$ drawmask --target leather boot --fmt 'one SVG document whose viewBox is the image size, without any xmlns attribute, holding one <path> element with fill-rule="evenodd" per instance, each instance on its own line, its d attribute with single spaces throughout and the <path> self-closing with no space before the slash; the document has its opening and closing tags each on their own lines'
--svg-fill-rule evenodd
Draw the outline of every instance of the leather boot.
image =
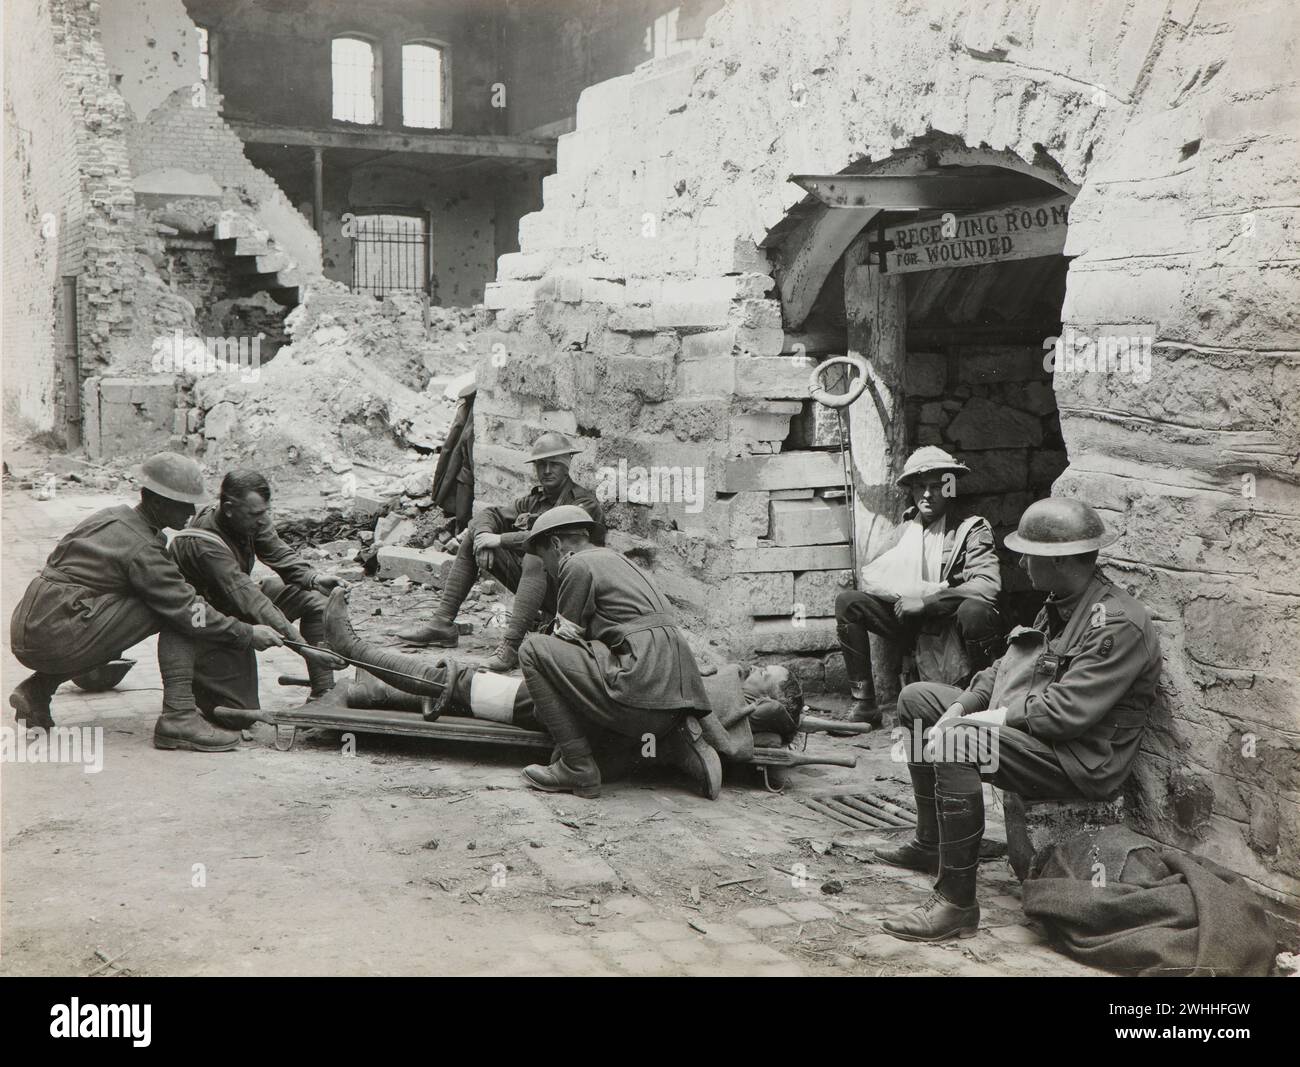
<svg viewBox="0 0 1300 1067">
<path fill-rule="evenodd" d="M 935 891 L 920 907 L 900 918 L 883 921 L 882 929 L 896 938 L 907 941 L 930 942 L 973 937 L 977 935 L 980 918 L 980 910 L 977 903 L 965 908 L 952 903 Z"/>
<path fill-rule="evenodd" d="M 185 750 L 207 752 L 229 751 L 238 748 L 242 736 L 238 729 L 227 729 L 209 721 L 201 715 L 197 708 L 179 709 L 165 707 L 155 726 L 153 742 L 155 747 L 164 750 Z"/>
<path fill-rule="evenodd" d="M 873 682 L 869 679 L 850 683 L 850 694 L 855 699 L 850 709 L 850 721 L 857 723 L 868 723 L 876 727 L 881 726 L 883 713 L 876 701 Z"/>
<path fill-rule="evenodd" d="M 945 788 L 936 777 L 936 799 L 940 844 L 940 870 L 934 893 L 922 906 L 909 914 L 882 924 L 885 931 L 898 938 L 913 941 L 935 941 L 974 936 L 978 929 L 980 911 L 975 898 L 975 885 L 979 859 L 979 850 L 984 828 L 983 795 L 973 766 L 969 771 L 975 782 L 974 790 Z M 945 766 L 944 773 L 950 773 L 955 769 Z"/>
<path fill-rule="evenodd" d="M 54 725 L 50 704 L 52 696 L 62 682 L 67 680 L 67 676 L 46 674 L 38 671 L 19 684 L 9 698 L 10 705 L 14 708 L 16 720 L 30 729 L 51 729 Z"/>
<path fill-rule="evenodd" d="M 935 772 L 932 764 L 908 764 L 918 813 L 917 826 L 914 839 L 896 847 L 883 847 L 872 850 L 874 857 L 887 864 L 937 876 L 939 872 L 939 834 L 934 792 Z"/>
<path fill-rule="evenodd" d="M 701 795 L 711 800 L 717 799 L 720 793 L 722 775 L 721 764 L 717 751 L 704 739 L 702 726 L 694 715 L 683 715 L 681 722 L 658 741 L 658 752 L 666 763 L 684 772 L 692 781 Z"/>
<path fill-rule="evenodd" d="M 601 776 L 589 743 L 584 739 L 560 744 L 560 758 L 548 766 L 531 765 L 524 768 L 523 775 L 530 786 L 546 792 L 570 792 L 582 798 L 595 798 L 600 795 Z"/>
<path fill-rule="evenodd" d="M 442 673 L 441 692 L 435 697 L 427 697 L 421 701 L 421 712 L 426 721 L 436 721 L 441 715 L 451 711 L 455 704 L 469 710 L 471 703 L 471 683 L 475 671 L 449 656 L 436 662 Z"/>
<path fill-rule="evenodd" d="M 340 588 L 331 594 L 325 610 L 324 623 L 326 645 L 330 650 L 350 659 L 362 661 L 369 672 L 379 679 L 403 691 L 423 696 L 439 696 L 443 690 L 441 669 L 419 656 L 391 652 L 361 639 L 350 624 L 346 596 Z"/>
<path fill-rule="evenodd" d="M 379 709 L 390 709 L 417 712 L 422 711 L 422 699 L 417 695 L 400 690 L 363 670 L 358 678 L 346 684 L 345 689 L 346 706 L 350 708 Z"/>
<path fill-rule="evenodd" d="M 397 631 L 395 636 L 408 645 L 427 647 L 431 646 L 448 648 L 457 647 L 459 642 L 459 632 L 455 622 L 436 618 L 424 624 L 420 624 Z"/>
<path fill-rule="evenodd" d="M 483 669 L 495 673 L 507 673 L 517 668 L 519 664 L 518 646 L 511 646 L 507 641 L 503 640 L 496 649 L 492 657 L 483 664 Z"/>
</svg>

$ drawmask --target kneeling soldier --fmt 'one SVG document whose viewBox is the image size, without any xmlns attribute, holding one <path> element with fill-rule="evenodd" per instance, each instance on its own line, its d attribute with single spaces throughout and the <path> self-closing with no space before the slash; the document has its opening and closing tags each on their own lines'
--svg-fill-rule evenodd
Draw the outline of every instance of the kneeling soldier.
<svg viewBox="0 0 1300 1067">
<path fill-rule="evenodd" d="M 544 514 L 528 534 L 529 551 L 540 557 L 548 573 L 558 581 L 558 603 L 553 635 L 530 634 L 521 646 L 520 661 L 537 716 L 557 743 L 560 757 L 548 766 L 531 765 L 523 773 L 534 788 L 592 797 L 599 794 L 601 778 L 591 747 L 592 736 L 613 734 L 643 741 L 653 735 L 670 763 L 687 766 L 705 794 L 716 798 L 722 782 L 718 753 L 704 740 L 699 718 L 712 710 L 695 659 L 665 599 L 638 568 L 619 553 L 590 543 L 596 522 L 579 507 L 563 505 Z"/>
<path fill-rule="evenodd" d="M 984 817 L 981 778 L 1031 799 L 1110 798 L 1116 794 L 1132 769 L 1162 666 L 1158 636 L 1146 606 L 1110 582 L 1095 566 L 1099 549 L 1111 541 L 1096 510 L 1074 499 L 1049 498 L 1030 505 L 1005 544 L 1019 553 L 1033 587 L 1050 594 L 1032 627 L 1015 627 L 1008 636 L 1007 653 L 973 679 L 967 690 L 925 681 L 906 686 L 899 699 L 900 725 L 909 732 L 909 766 L 918 812 L 916 839 L 895 849 L 877 849 L 875 855 L 886 863 L 938 875 L 932 896 L 914 912 L 883 923 L 884 930 L 904 940 L 927 941 L 973 936 L 980 920 L 975 888 Z"/>
<path fill-rule="evenodd" d="M 290 642 L 320 646 L 324 639 L 324 613 L 327 595 L 343 583 L 335 576 L 321 574 L 280 539 L 269 516 L 271 490 L 264 476 L 253 469 L 228 472 L 221 484 L 218 503 L 204 508 L 174 537 L 169 550 L 186 578 L 209 603 L 229 616 L 270 627 Z M 196 664 L 195 690 L 197 703 L 220 721 L 237 723 L 246 718 L 229 712 L 259 709 L 257 658 L 252 649 L 210 647 L 202 651 Z M 323 652 L 295 649 L 304 659 L 311 682 L 311 695 L 318 698 L 334 686 L 333 670 L 347 666 L 342 660 Z M 277 574 L 255 581 L 250 573 L 258 559 Z M 301 633 L 292 625 L 295 620 L 301 620 Z"/>
<path fill-rule="evenodd" d="M 208 722 L 197 710 L 192 688 L 195 663 L 200 650 L 214 646 L 259 650 L 283 644 L 281 636 L 268 626 L 252 625 L 216 610 L 196 593 L 167 553 L 163 528 L 181 529 L 205 496 L 200 469 L 190 457 L 162 452 L 147 459 L 140 467 L 141 500 L 137 506 L 113 506 L 90 515 L 60 541 L 16 608 L 11 621 L 12 647 L 17 660 L 35 672 L 9 697 L 18 720 L 38 729 L 53 726 L 49 701 L 60 683 L 103 665 L 154 633 L 158 633 L 158 661 L 163 684 L 163 709 L 153 734 L 158 748 L 223 752 L 238 747 L 241 733 Z"/>
</svg>

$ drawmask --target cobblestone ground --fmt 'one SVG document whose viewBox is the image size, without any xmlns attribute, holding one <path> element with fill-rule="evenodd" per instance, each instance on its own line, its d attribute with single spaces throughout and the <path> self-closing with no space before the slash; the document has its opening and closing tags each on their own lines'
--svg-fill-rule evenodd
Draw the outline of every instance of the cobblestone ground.
<svg viewBox="0 0 1300 1067">
<path fill-rule="evenodd" d="M 530 792 L 520 780 L 528 751 L 359 736 L 353 752 L 334 735 L 301 740 L 288 753 L 274 750 L 272 728 L 259 726 L 238 752 L 213 755 L 156 751 L 150 744 L 161 693 L 152 639 L 126 653 L 139 661 L 117 690 L 91 695 L 66 684 L 54 698 L 59 724 L 102 728 L 103 770 L 88 774 L 80 764 L 7 761 L 0 768 L 3 887 L 0 974 L 597 974 L 601 975 L 1002 974 L 1095 974 L 1052 951 L 1020 912 L 1017 884 L 1002 859 L 981 868 L 982 929 L 976 938 L 944 946 L 908 945 L 880 932 L 879 921 L 920 903 L 929 880 L 865 861 L 878 835 L 833 823 L 799 803 L 802 796 L 870 790 L 902 798 L 906 773 L 890 761 L 887 734 L 851 739 L 812 738 L 810 750 L 856 754 L 857 768 L 814 767 L 795 770 L 783 795 L 767 793 L 752 767 L 730 769 L 721 799 L 709 803 L 666 774 L 643 772 L 590 801 Z M 8 615 L 51 546 L 80 518 L 123 497 L 63 494 L 48 502 L 14 490 L 3 496 L 3 681 L 6 695 L 25 674 L 9 652 Z M 301 660 L 282 649 L 261 656 L 264 705 L 281 707 L 302 697 L 275 684 L 279 673 L 301 673 Z M 407 610 L 393 594 L 366 583 L 357 602 L 387 602 L 385 622 Z M 491 631 L 467 642 L 472 652 L 492 646 Z"/>
</svg>

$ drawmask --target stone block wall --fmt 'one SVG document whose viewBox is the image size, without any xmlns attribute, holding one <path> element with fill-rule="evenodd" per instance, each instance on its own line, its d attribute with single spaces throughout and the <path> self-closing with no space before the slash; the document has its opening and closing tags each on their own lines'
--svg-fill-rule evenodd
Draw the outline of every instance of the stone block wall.
<svg viewBox="0 0 1300 1067">
<path fill-rule="evenodd" d="M 964 505 L 990 521 L 999 546 L 1031 502 L 1051 494 L 1052 485 L 1067 465 L 1050 370 L 1046 369 L 1042 347 L 961 345 L 938 353 L 909 352 L 905 365 L 905 411 L 908 439 L 916 446 L 938 444 L 972 468 L 959 482 Z M 1015 553 L 1001 551 L 1004 599 L 1015 623 L 1030 623 L 1042 595 L 1034 595 Z"/>
<path fill-rule="evenodd" d="M 483 493 L 502 494 L 523 484 L 523 438 L 550 426 L 579 434 L 588 450 L 575 469 L 588 477 L 609 464 L 701 465 L 711 492 L 698 514 L 669 501 L 613 509 L 644 564 L 669 572 L 682 615 L 729 656 L 753 652 L 752 594 L 771 607 L 799 578 L 739 579 L 736 574 L 797 574 L 782 548 L 737 548 L 728 525 L 735 510 L 749 538 L 759 520 L 726 480 L 735 422 L 747 403 L 791 399 L 740 393 L 780 351 L 780 311 L 758 243 L 803 194 L 786 180 L 791 173 L 833 174 L 862 159 L 882 160 L 938 130 L 1079 186 L 1066 247 L 1071 263 L 1062 322 L 1093 334 L 1117 327 L 1152 341 L 1153 371 L 1147 383 L 1117 374 L 1056 374 L 1054 384 L 1068 465 L 1053 490 L 1093 501 L 1123 536 L 1103 559 L 1109 573 L 1152 605 L 1162 634 L 1166 669 L 1129 808 L 1140 829 L 1228 864 L 1276 901 L 1300 903 L 1300 616 L 1293 559 L 1300 532 L 1297 306 L 1296 112 L 1288 3 L 1242 5 L 1216 0 L 1090 5 L 829 0 L 810 9 L 780 0 L 734 0 L 710 20 L 701 47 L 587 89 L 579 100 L 577 129 L 561 139 L 558 172 L 544 181 L 544 209 L 522 220 L 519 253 L 503 257 L 485 300 L 496 320 L 482 353 L 479 411 Z M 500 440 L 507 420 L 517 420 L 516 440 Z"/>
</svg>

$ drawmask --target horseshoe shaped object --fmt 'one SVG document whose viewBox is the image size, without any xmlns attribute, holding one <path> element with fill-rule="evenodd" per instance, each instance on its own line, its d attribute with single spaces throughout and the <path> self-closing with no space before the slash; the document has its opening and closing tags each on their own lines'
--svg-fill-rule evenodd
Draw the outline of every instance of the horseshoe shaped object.
<svg viewBox="0 0 1300 1067">
<path fill-rule="evenodd" d="M 859 356 L 835 356 L 821 362 L 811 373 L 809 380 L 809 388 L 812 399 L 825 406 L 832 408 L 843 408 L 853 403 L 864 391 L 868 382 L 866 362 Z M 836 365 L 845 365 L 853 367 L 858 371 L 858 378 L 851 382 L 846 392 L 839 394 L 828 393 L 821 385 L 821 376 L 825 370 Z"/>
</svg>

